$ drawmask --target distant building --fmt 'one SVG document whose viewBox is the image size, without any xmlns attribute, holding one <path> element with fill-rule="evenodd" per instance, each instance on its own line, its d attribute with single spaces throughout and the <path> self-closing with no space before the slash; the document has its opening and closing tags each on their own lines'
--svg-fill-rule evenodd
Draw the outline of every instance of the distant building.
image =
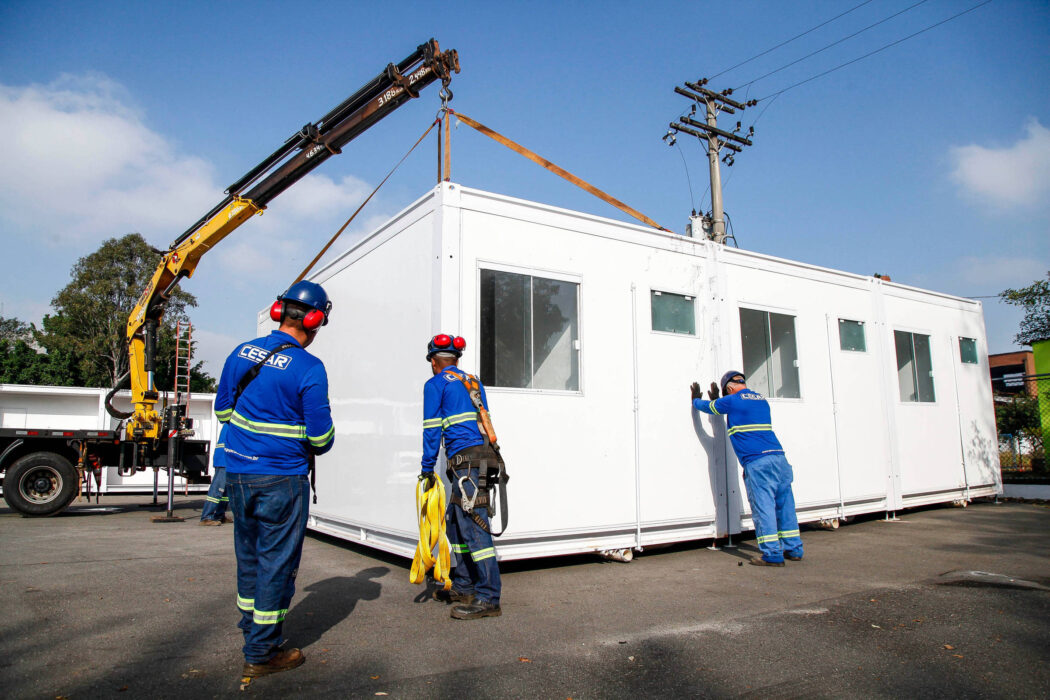
<svg viewBox="0 0 1050 700">
<path fill-rule="evenodd" d="M 1037 396 L 1037 383 L 1029 379 L 1036 374 L 1033 350 L 1028 350 L 988 355 L 993 395 L 1016 395 L 1026 392 L 1033 398 Z"/>
</svg>

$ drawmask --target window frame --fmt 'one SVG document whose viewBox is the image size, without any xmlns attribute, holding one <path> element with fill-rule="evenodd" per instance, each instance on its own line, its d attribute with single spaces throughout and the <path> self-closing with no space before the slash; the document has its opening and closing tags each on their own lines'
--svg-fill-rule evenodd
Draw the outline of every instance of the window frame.
<svg viewBox="0 0 1050 700">
<path fill-rule="evenodd" d="M 958 338 L 959 360 L 960 364 L 979 366 L 980 364 L 980 356 L 976 337 L 974 338 L 959 336 Z M 964 340 L 972 343 L 973 361 L 966 360 L 963 353 L 962 345 Z"/>
<path fill-rule="evenodd" d="M 846 352 L 868 354 L 867 341 L 867 334 L 866 329 L 868 325 L 866 321 L 840 317 L 836 317 L 839 334 L 839 348 L 840 352 Z M 843 341 L 842 332 L 843 322 L 857 324 L 861 327 L 862 340 L 864 345 L 863 349 L 846 348 L 842 347 Z"/>
<path fill-rule="evenodd" d="M 568 283 L 576 285 L 577 336 L 574 342 L 575 347 L 578 382 L 578 388 L 574 390 L 502 386 L 485 384 L 486 393 L 497 393 L 540 394 L 566 396 L 584 396 L 584 345 L 583 298 L 584 280 L 581 274 L 534 267 L 509 264 L 481 259 L 477 259 L 475 271 L 475 335 L 478 345 L 478 375 L 480 380 L 482 322 L 481 305 L 481 281 L 482 271 L 507 273 Z"/>
<path fill-rule="evenodd" d="M 793 366 L 797 375 L 798 396 L 773 396 L 768 393 L 764 394 L 765 399 L 773 401 L 804 402 L 801 356 L 799 350 L 799 316 L 797 310 L 751 303 L 744 301 L 738 301 L 736 307 L 737 339 L 740 344 L 741 369 L 746 373 L 748 369 L 744 366 L 743 332 L 740 314 L 740 310 L 747 310 L 766 314 L 766 329 L 769 336 L 768 354 L 766 356 L 766 363 L 772 359 L 772 341 L 771 314 L 792 318 L 792 323 L 794 342 L 794 355 Z M 747 376 L 749 387 L 751 382 L 751 377 Z"/>
<path fill-rule="evenodd" d="M 939 401 L 936 386 L 936 372 L 934 362 L 934 335 L 930 330 L 904 327 L 897 327 L 891 326 L 891 343 L 893 348 L 894 372 L 898 379 L 898 404 L 906 406 L 919 405 L 936 406 Z M 918 385 L 918 363 L 916 358 L 914 337 L 917 335 L 924 336 L 928 342 L 930 382 L 933 395 L 933 401 L 925 401 L 918 397 L 915 401 L 905 400 L 902 394 L 900 383 L 899 371 L 896 367 L 898 360 L 896 342 L 896 333 L 907 333 L 910 339 L 913 367 L 913 379 L 916 383 L 916 395 L 921 396 Z"/>
<path fill-rule="evenodd" d="M 661 289 L 650 287 L 650 304 L 649 308 L 650 312 L 650 333 L 681 338 L 700 338 L 699 330 L 700 326 L 698 308 L 698 296 L 694 293 L 670 290 L 665 288 Z M 673 331 L 659 330 L 653 327 L 654 317 L 653 313 L 652 300 L 654 295 L 666 295 L 682 297 L 687 297 L 691 300 L 692 306 L 694 331 L 691 333 L 682 333 Z"/>
</svg>

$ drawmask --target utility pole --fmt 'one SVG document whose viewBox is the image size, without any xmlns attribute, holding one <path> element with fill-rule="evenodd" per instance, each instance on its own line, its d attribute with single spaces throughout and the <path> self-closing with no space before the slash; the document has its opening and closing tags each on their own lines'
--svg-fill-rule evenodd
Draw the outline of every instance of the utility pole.
<svg viewBox="0 0 1050 700">
<path fill-rule="evenodd" d="M 753 127 L 749 127 L 747 136 L 741 136 L 737 133 L 741 128 L 741 122 L 737 120 L 736 127 L 732 132 L 719 129 L 717 125 L 718 112 L 732 114 L 757 104 L 757 100 L 751 100 L 741 103 L 731 99 L 732 88 L 718 93 L 703 87 L 709 81 L 705 78 L 697 82 L 685 82 L 683 87 L 675 87 L 674 91 L 693 101 L 690 116 L 680 116 L 678 122 L 669 123 L 669 130 L 663 139 L 674 146 L 677 133 L 685 133 L 707 142 L 710 177 L 711 203 L 710 226 L 704 226 L 708 239 L 724 244 L 726 237 L 719 158 L 719 154 L 723 149 L 727 151 L 721 159 L 728 167 L 733 165 L 735 154 L 742 152 L 742 147 L 752 145 L 750 138 L 754 132 Z M 694 120 L 698 108 L 703 108 L 705 121 Z"/>
</svg>

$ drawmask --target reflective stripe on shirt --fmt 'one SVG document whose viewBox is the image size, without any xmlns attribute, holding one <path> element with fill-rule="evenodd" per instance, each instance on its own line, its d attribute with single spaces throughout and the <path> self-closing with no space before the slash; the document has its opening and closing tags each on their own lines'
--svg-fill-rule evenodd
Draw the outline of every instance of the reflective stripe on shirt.
<svg viewBox="0 0 1050 700">
<path fill-rule="evenodd" d="M 746 425 L 740 425 L 729 429 L 727 434 L 732 435 L 739 432 L 768 431 L 772 431 L 772 424 L 748 424 Z"/>
<path fill-rule="evenodd" d="M 233 410 L 231 424 L 250 432 L 278 437 L 303 440 L 307 438 L 305 425 L 293 425 L 273 423 L 266 423 L 251 421 Z"/>
<path fill-rule="evenodd" d="M 308 436 L 308 439 L 311 445 L 315 447 L 322 447 L 332 440 L 334 436 L 334 424 L 326 433 L 318 437 Z"/>
</svg>

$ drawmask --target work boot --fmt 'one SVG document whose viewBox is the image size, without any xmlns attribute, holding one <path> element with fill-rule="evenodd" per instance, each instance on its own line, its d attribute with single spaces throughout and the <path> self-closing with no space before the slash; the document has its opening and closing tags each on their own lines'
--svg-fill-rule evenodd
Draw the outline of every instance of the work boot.
<svg viewBox="0 0 1050 700">
<path fill-rule="evenodd" d="M 242 672 L 243 677 L 258 677 L 292 669 L 302 665 L 305 661 L 305 657 L 298 647 L 284 651 L 280 651 L 266 662 L 258 663 L 251 663 L 245 662 Z"/>
<path fill-rule="evenodd" d="M 471 604 L 474 600 L 475 596 L 474 592 L 461 592 L 454 589 L 446 590 L 442 588 L 438 588 L 432 594 L 433 599 L 441 602 L 450 603 L 456 603 Z"/>
<path fill-rule="evenodd" d="M 219 520 L 201 519 L 198 524 L 201 526 L 219 526 L 223 524 L 223 522 Z"/>
<path fill-rule="evenodd" d="M 228 515 L 224 515 L 222 518 L 221 523 L 225 524 L 229 524 L 233 522 L 233 519 Z"/>
<path fill-rule="evenodd" d="M 758 566 L 779 567 L 784 567 L 786 563 L 782 562 L 770 562 L 759 557 L 754 557 L 748 562 L 752 565 Z"/>
<path fill-rule="evenodd" d="M 454 607 L 451 613 L 451 617 L 455 619 L 468 620 L 486 617 L 493 617 L 501 615 L 501 607 L 488 601 L 478 601 L 473 603 L 464 605 L 458 605 Z"/>
<path fill-rule="evenodd" d="M 785 553 L 785 559 L 792 561 L 802 561 L 803 558 L 802 555 L 798 555 L 789 553 Z"/>
</svg>

